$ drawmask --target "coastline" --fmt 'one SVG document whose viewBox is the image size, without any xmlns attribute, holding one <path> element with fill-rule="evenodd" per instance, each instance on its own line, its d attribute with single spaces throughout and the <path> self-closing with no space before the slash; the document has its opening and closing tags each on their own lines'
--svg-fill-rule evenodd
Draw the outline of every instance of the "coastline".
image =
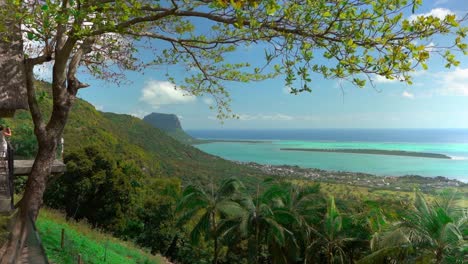
<svg viewBox="0 0 468 264">
<path fill-rule="evenodd" d="M 356 186 L 366 187 L 374 189 L 381 189 L 399 191 L 413 191 L 416 186 L 424 192 L 430 192 L 439 189 L 458 187 L 467 188 L 468 184 L 461 181 L 440 176 L 436 177 L 428 177 L 416 175 L 394 176 L 380 176 L 366 173 L 339 171 L 331 171 L 312 168 L 303 168 L 298 166 L 286 165 L 275 165 L 261 164 L 254 162 L 244 162 L 234 161 L 237 163 L 261 170 L 265 174 L 273 176 L 307 179 L 312 181 L 334 183 L 344 184 Z"/>
<path fill-rule="evenodd" d="M 452 159 L 451 157 L 443 154 L 436 153 L 416 152 L 408 151 L 390 150 L 368 149 L 333 149 L 311 148 L 282 148 L 279 150 L 288 151 L 295 151 L 318 152 L 342 153 L 359 154 L 383 155 L 399 156 L 420 157 L 426 158 L 447 159 Z"/>
<path fill-rule="evenodd" d="M 222 143 L 248 143 L 255 144 L 270 143 L 273 141 L 261 140 L 238 140 L 232 139 L 234 140 L 226 139 L 198 139 L 197 137 L 197 141 L 193 144 L 197 145 L 202 144 L 217 143 L 221 142 Z"/>
<path fill-rule="evenodd" d="M 202 138 L 207 144 L 201 144 L 196 147 L 203 151 L 232 161 L 249 162 L 256 162 L 260 164 L 271 164 L 275 166 L 288 165 L 297 165 L 305 168 L 348 172 L 352 173 L 359 172 L 379 177 L 388 176 L 394 176 L 399 177 L 407 175 L 418 175 L 424 177 L 432 178 L 441 176 L 467 183 L 468 161 L 468 153 L 465 146 L 452 143 L 430 143 L 358 142 L 333 142 L 329 143 L 313 142 L 309 145 L 309 141 L 286 140 L 274 139 L 266 140 L 271 136 L 267 135 L 261 140 L 246 136 L 244 140 L 226 136 L 224 139 Z M 299 151 L 310 151 L 308 155 Z"/>
</svg>

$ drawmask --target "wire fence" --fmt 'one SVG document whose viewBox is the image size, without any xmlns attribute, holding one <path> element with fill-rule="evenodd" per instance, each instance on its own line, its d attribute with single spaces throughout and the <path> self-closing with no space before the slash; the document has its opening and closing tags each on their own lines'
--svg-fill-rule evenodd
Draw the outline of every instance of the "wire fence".
<svg viewBox="0 0 468 264">
<path fill-rule="evenodd" d="M 88 240 L 84 239 L 80 239 L 80 237 L 73 237 L 68 235 L 65 229 L 61 229 L 60 240 L 60 249 L 64 254 L 72 257 L 72 263 L 81 264 L 113 263 L 116 263 L 116 259 L 111 258 L 111 253 L 109 240 L 106 240 L 103 245 L 104 249 L 91 252 L 87 252 L 87 254 L 84 254 L 83 250 L 87 250 L 87 246 L 89 249 Z M 146 257 L 141 259 L 133 259 L 134 263 L 139 264 L 152 263 Z"/>
<path fill-rule="evenodd" d="M 67 255 L 73 257 L 73 263 L 81 264 L 88 263 L 104 263 L 107 261 L 106 256 L 102 256 L 96 255 L 91 259 L 88 255 L 81 254 L 81 250 L 83 241 L 78 241 L 74 240 L 67 235 L 64 228 L 61 231 L 60 249 Z"/>
</svg>

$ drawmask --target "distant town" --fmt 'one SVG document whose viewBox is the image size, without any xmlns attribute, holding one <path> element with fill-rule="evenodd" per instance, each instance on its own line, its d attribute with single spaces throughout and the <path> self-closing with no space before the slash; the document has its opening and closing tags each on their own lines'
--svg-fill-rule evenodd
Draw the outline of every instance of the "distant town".
<svg viewBox="0 0 468 264">
<path fill-rule="evenodd" d="M 316 181 L 322 182 L 339 183 L 370 188 L 394 190 L 407 191 L 413 191 L 416 186 L 424 192 L 429 192 L 438 189 L 442 189 L 452 187 L 463 187 L 468 186 L 468 184 L 455 180 L 440 176 L 436 177 L 425 177 L 416 175 L 396 176 L 379 176 L 370 174 L 353 172 L 331 171 L 309 168 L 302 168 L 298 166 L 282 165 L 269 165 L 252 162 L 235 162 L 241 164 L 242 164 L 259 169 L 266 174 L 274 176 L 293 177 L 305 178 Z"/>
</svg>

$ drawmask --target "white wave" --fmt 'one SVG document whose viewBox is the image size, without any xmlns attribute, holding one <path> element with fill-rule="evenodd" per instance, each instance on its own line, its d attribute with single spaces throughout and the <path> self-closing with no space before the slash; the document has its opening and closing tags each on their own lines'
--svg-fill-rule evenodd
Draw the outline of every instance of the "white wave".
<svg viewBox="0 0 468 264">
<path fill-rule="evenodd" d="M 453 160 L 468 160 L 468 157 L 455 156 L 451 156 L 449 157 Z"/>
</svg>

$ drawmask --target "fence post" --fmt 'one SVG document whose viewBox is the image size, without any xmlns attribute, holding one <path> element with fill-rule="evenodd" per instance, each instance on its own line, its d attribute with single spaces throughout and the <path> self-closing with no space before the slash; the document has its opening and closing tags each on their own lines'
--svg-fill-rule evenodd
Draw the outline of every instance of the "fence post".
<svg viewBox="0 0 468 264">
<path fill-rule="evenodd" d="M 107 252 L 109 241 L 110 240 L 107 240 L 105 246 L 104 258 L 104 262 L 108 261 L 107 260 Z"/>
<path fill-rule="evenodd" d="M 61 249 L 65 248 L 64 247 L 65 232 L 65 230 L 66 229 L 62 228 L 61 233 Z"/>
<path fill-rule="evenodd" d="M 78 264 L 82 264 L 81 254 L 78 254 Z"/>
</svg>

